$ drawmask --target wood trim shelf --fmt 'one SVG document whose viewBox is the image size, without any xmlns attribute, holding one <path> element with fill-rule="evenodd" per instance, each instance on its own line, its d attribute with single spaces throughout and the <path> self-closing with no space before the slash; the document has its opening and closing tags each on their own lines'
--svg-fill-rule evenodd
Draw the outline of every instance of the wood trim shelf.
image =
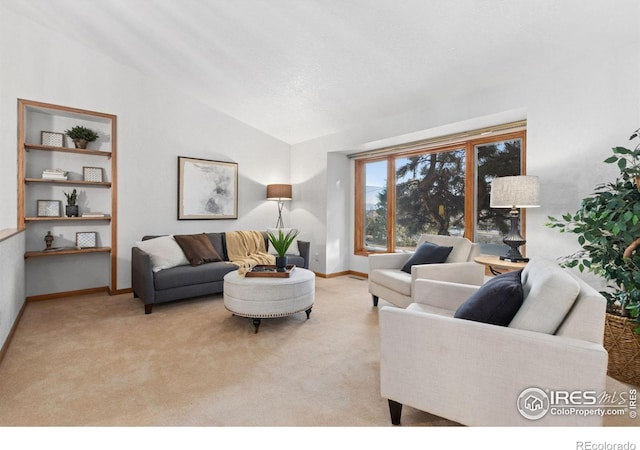
<svg viewBox="0 0 640 450">
<path fill-rule="evenodd" d="M 25 178 L 25 183 L 41 183 L 62 184 L 73 185 L 92 186 L 107 187 L 111 187 L 111 182 L 97 182 L 81 180 L 60 180 L 56 179 L 34 178 Z"/>
<path fill-rule="evenodd" d="M 111 158 L 112 152 L 101 151 L 97 150 L 90 150 L 73 148 L 67 147 L 62 147 L 50 146 L 35 144 L 24 144 L 25 149 L 26 151 L 33 150 L 50 151 L 72 153 L 87 155 L 101 156 Z"/>
<path fill-rule="evenodd" d="M 60 250 L 40 251 L 34 251 L 26 252 L 24 256 L 25 259 L 33 257 L 47 257 L 51 256 L 72 255 L 76 254 L 97 253 L 107 253 L 111 252 L 111 247 L 93 247 L 91 248 L 72 248 Z"/>
<path fill-rule="evenodd" d="M 99 226 L 102 237 L 111 246 L 78 249 L 74 247 L 52 251 L 25 252 L 25 258 L 65 255 L 76 255 L 76 259 L 93 252 L 108 255 L 110 268 L 109 273 L 108 292 L 115 292 L 117 288 L 118 260 L 117 203 L 117 154 L 118 140 L 116 115 L 18 98 L 18 138 L 17 142 L 18 158 L 18 230 L 45 224 L 53 230 L 58 229 L 63 234 L 73 234 L 68 225 Z M 98 217 L 67 217 L 63 215 L 55 217 L 27 217 L 26 202 L 31 200 L 37 189 L 50 186 L 87 188 L 92 199 L 99 200 L 109 215 Z M 92 149 L 81 149 L 65 146 L 42 145 L 38 138 L 42 133 L 40 115 L 49 118 L 53 132 L 74 124 L 76 120 L 80 124 L 95 124 L 107 138 Z M 37 169 L 44 166 L 59 165 L 57 161 L 64 161 L 78 169 L 87 166 L 101 166 L 106 176 L 102 181 L 64 180 L 40 178 Z M 38 248 L 41 244 L 33 242 L 35 238 L 42 243 L 39 237 L 29 233 L 25 236 L 27 248 Z M 64 270 L 55 261 L 41 262 L 49 267 L 52 271 Z M 60 293 L 42 293 L 36 297 L 51 297 Z M 98 165 L 96 158 L 108 158 L 108 162 L 103 160 Z M 27 178 L 27 173 L 33 173 L 37 178 Z M 110 200 L 110 207 L 107 207 L 106 200 Z M 26 266 L 27 273 L 32 269 Z M 110 240 L 105 236 L 110 233 Z M 27 191 L 31 197 L 27 198 Z"/>
<path fill-rule="evenodd" d="M 41 222 L 50 221 L 86 221 L 105 220 L 110 221 L 112 216 L 96 217 L 75 217 L 53 216 L 48 216 L 46 217 L 25 217 L 24 220 L 26 222 L 36 222 L 43 221 Z"/>
</svg>

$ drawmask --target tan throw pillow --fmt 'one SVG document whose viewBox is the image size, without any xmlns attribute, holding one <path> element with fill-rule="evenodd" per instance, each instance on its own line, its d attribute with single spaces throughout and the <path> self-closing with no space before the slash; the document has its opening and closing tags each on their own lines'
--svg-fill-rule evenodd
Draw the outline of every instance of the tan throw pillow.
<svg viewBox="0 0 640 450">
<path fill-rule="evenodd" d="M 201 234 L 189 235 L 174 235 L 174 238 L 183 251 L 192 266 L 196 266 L 206 263 L 222 261 L 222 257 L 217 253 L 206 234 L 202 233 Z"/>
</svg>

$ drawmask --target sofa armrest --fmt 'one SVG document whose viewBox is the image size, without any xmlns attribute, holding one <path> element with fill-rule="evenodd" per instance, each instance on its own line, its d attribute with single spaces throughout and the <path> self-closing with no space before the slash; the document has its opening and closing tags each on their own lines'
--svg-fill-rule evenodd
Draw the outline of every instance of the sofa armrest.
<svg viewBox="0 0 640 450">
<path fill-rule="evenodd" d="M 155 301 L 154 277 L 151 262 L 150 255 L 137 247 L 132 247 L 131 272 L 132 288 L 134 295 L 142 299 L 145 304 L 153 304 Z"/>
<path fill-rule="evenodd" d="M 310 242 L 308 241 L 302 241 L 298 240 L 297 243 L 299 254 L 300 256 L 304 258 L 305 263 L 303 268 L 308 269 L 309 269 L 310 257 Z"/>
<path fill-rule="evenodd" d="M 454 311 L 472 295 L 479 289 L 479 286 L 449 282 L 445 281 L 421 279 L 418 279 L 413 282 L 411 293 L 413 302 L 436 307 L 442 309 Z"/>
<path fill-rule="evenodd" d="M 385 306 L 379 312 L 381 348 L 381 393 L 383 397 L 466 425 L 477 426 L 540 425 L 545 426 L 600 425 L 603 418 L 595 416 L 564 415 L 560 416 L 549 414 L 533 423 L 520 415 L 515 407 L 519 396 L 526 388 L 535 387 L 545 390 L 605 391 L 606 385 L 607 353 L 602 345 L 576 339 L 499 326 Z"/>
<path fill-rule="evenodd" d="M 413 254 L 414 253 L 387 253 L 383 254 L 371 254 L 368 256 L 369 272 L 370 274 L 373 270 L 380 269 L 401 269 Z"/>
<path fill-rule="evenodd" d="M 484 283 L 484 266 L 473 262 L 459 262 L 455 263 L 428 264 L 418 265 L 414 265 L 411 269 L 412 281 L 416 279 L 421 278 L 480 286 Z"/>
</svg>

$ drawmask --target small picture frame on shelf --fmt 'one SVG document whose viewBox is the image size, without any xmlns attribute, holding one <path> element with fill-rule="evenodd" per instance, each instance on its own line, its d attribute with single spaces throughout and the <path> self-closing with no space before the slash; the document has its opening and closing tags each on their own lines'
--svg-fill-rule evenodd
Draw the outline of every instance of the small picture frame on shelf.
<svg viewBox="0 0 640 450">
<path fill-rule="evenodd" d="M 41 144 L 47 146 L 60 147 L 64 147 L 64 133 L 53 132 L 49 131 L 41 131 Z"/>
<path fill-rule="evenodd" d="M 80 248 L 90 248 L 97 247 L 97 232 L 76 232 L 76 246 Z"/>
<path fill-rule="evenodd" d="M 83 180 L 93 182 L 103 182 L 103 169 L 100 167 L 86 167 L 86 165 L 83 169 Z"/>
<path fill-rule="evenodd" d="M 57 200 L 37 200 L 37 217 L 60 217 L 62 209 L 61 208 L 61 201 Z"/>
</svg>

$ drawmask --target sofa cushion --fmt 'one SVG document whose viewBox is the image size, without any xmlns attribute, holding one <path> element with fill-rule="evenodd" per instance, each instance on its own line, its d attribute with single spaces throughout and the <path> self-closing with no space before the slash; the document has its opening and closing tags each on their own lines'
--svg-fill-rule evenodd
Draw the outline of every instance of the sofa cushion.
<svg viewBox="0 0 640 450">
<path fill-rule="evenodd" d="M 224 233 L 220 232 L 214 232 L 212 233 L 206 233 L 207 236 L 212 244 L 213 247 L 218 254 L 222 259 L 222 260 L 226 260 L 225 246 L 223 237 Z"/>
<path fill-rule="evenodd" d="M 134 244 L 143 251 L 149 254 L 153 272 L 158 272 L 165 269 L 183 265 L 188 265 L 189 262 L 181 248 L 172 236 L 161 236 L 137 242 Z"/>
<path fill-rule="evenodd" d="M 580 285 L 574 278 L 557 264 L 540 258 L 532 258 L 523 271 L 522 275 L 524 295 L 524 300 L 522 306 L 510 324 L 510 327 L 551 334 L 555 334 L 567 314 L 573 305 L 580 291 Z"/>
<path fill-rule="evenodd" d="M 204 264 L 196 266 L 189 265 L 176 267 L 158 272 L 154 277 L 154 281 L 155 289 L 159 291 L 168 289 L 214 282 L 223 280 L 223 278 L 227 273 L 238 269 L 236 265 L 226 262 L 213 262 L 215 263 Z"/>
<path fill-rule="evenodd" d="M 407 273 L 411 274 L 411 266 L 416 265 L 425 264 L 444 263 L 454 247 L 450 246 L 440 246 L 429 242 L 425 242 L 419 246 L 414 253 L 404 265 L 401 270 Z"/>
<path fill-rule="evenodd" d="M 213 262 L 217 262 L 223 260 L 215 250 L 209 238 L 203 233 L 200 234 L 186 235 L 174 235 L 174 238 L 183 251 L 185 255 L 190 262 L 192 266 Z"/>
<path fill-rule="evenodd" d="M 523 288 L 521 282 L 521 270 L 501 274 L 490 279 L 465 301 L 456 311 L 453 317 L 507 327 L 523 303 Z"/>
</svg>

